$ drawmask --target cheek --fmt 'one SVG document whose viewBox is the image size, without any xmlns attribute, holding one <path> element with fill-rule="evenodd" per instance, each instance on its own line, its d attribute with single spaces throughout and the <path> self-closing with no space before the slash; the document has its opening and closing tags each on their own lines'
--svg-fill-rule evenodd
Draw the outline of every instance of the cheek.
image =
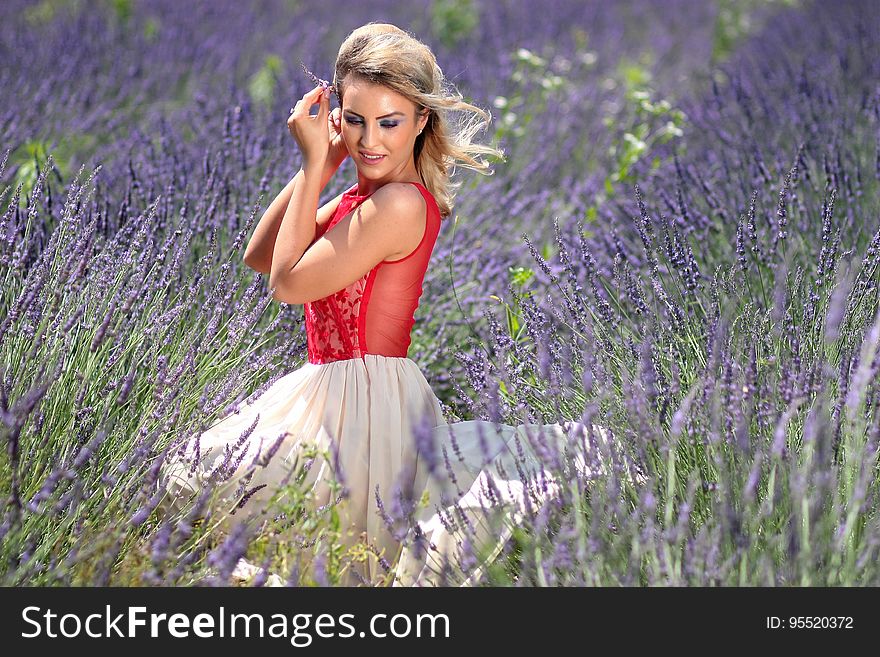
<svg viewBox="0 0 880 657">
<path fill-rule="evenodd" d="M 397 150 L 406 149 L 410 147 L 410 137 L 406 132 L 401 130 L 388 138 L 388 142 Z"/>
<path fill-rule="evenodd" d="M 343 127 L 342 134 L 343 141 L 345 142 L 349 150 L 353 150 L 355 147 L 359 139 L 359 133 L 355 128 L 351 127 Z"/>
</svg>

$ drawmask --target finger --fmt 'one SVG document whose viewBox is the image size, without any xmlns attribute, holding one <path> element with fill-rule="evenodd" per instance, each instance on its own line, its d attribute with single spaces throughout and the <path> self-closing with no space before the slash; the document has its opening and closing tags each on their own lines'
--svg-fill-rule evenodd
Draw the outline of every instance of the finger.
<svg viewBox="0 0 880 657">
<path fill-rule="evenodd" d="M 294 108 L 299 109 L 303 105 L 310 109 L 314 104 L 320 102 L 320 95 L 323 91 L 323 87 L 320 85 L 303 95 Z"/>
<path fill-rule="evenodd" d="M 304 111 L 310 113 L 311 108 L 316 104 L 319 104 L 318 113 L 311 116 L 318 116 L 322 115 L 324 111 L 329 109 L 329 96 L 324 93 L 324 86 L 318 86 L 317 88 L 305 95 L 301 102 L 305 105 Z"/>
<path fill-rule="evenodd" d="M 320 96 L 319 99 L 319 115 L 329 115 L 330 110 L 329 108 L 330 104 L 329 99 L 329 90 L 325 90 Z"/>
<path fill-rule="evenodd" d="M 289 119 L 295 119 L 301 117 L 303 113 L 307 113 L 307 109 L 304 105 L 304 101 L 300 99 L 295 105 Z"/>
<path fill-rule="evenodd" d="M 313 92 L 306 93 L 300 101 L 298 101 L 294 107 L 294 112 L 290 115 L 297 118 L 307 114 L 310 114 L 310 108 L 316 104 L 323 104 L 321 95 L 314 96 L 314 89 Z M 323 87 L 317 87 L 318 91 Z M 320 113 L 320 106 L 319 108 L 319 115 Z"/>
<path fill-rule="evenodd" d="M 307 110 L 312 119 L 319 120 L 323 121 L 328 114 L 328 105 L 323 97 L 319 97 L 316 101 L 318 105 L 318 111 L 313 115 L 310 111 L 311 107 Z"/>
<path fill-rule="evenodd" d="M 324 88 L 322 85 L 318 85 L 304 96 L 303 100 L 311 100 L 312 104 L 319 101 Z"/>
</svg>

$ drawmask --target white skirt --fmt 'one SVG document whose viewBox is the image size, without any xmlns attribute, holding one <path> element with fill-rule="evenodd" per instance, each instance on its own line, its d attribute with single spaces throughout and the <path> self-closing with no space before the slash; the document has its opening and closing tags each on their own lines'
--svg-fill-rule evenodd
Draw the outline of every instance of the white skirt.
<svg viewBox="0 0 880 657">
<path fill-rule="evenodd" d="M 549 448 L 561 451 L 569 438 L 567 428 L 560 424 L 508 426 L 479 420 L 446 424 L 438 399 L 415 362 L 408 358 L 368 354 L 364 357 L 319 364 L 307 363 L 274 382 L 267 390 L 244 401 L 237 410 L 188 443 L 184 456 L 171 455 L 161 469 L 160 483 L 166 487 L 168 497 L 160 510 L 181 508 L 203 489 L 209 475 L 225 461 L 228 478 L 217 485 L 215 513 L 220 512 L 220 530 L 228 531 L 237 521 L 259 519 L 278 487 L 292 480 L 294 472 L 304 464 L 303 452 L 309 445 L 333 455 L 329 460 L 319 457 L 308 467 L 303 484 L 315 504 L 322 506 L 332 502 L 331 480 L 343 483 L 348 496 L 337 504 L 345 546 L 357 542 L 363 533 L 392 570 L 394 586 L 472 585 L 480 582 L 486 567 L 496 558 L 522 518 L 557 494 L 558 489 L 531 444 L 550 443 Z M 352 563 L 360 577 L 350 573 L 343 584 L 356 585 L 361 579 L 373 583 L 390 580 L 377 558 Z M 409 492 L 408 499 L 428 501 L 410 510 L 414 522 L 389 527 L 383 517 L 394 516 L 399 507 L 393 500 L 401 487 Z M 227 514 L 244 495 L 250 495 L 234 515 Z M 253 473 L 243 490 L 238 479 L 249 471 Z M 191 462 L 197 444 L 201 457 L 194 469 Z M 585 471 L 583 456 L 577 457 L 578 469 Z M 242 437 L 256 421 L 256 426 L 246 438 Z M 466 572 L 454 566 L 465 562 Z M 602 441 L 608 438 L 597 428 Z"/>
</svg>

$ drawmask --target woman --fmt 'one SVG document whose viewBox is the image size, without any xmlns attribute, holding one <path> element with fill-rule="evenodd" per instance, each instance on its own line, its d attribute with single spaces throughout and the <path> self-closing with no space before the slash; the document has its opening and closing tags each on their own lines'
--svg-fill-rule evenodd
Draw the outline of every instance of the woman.
<svg viewBox="0 0 880 657">
<path fill-rule="evenodd" d="M 558 449 L 567 439 L 563 425 L 497 426 L 483 420 L 446 424 L 439 402 L 407 350 L 424 277 L 443 219 L 451 214 L 453 194 L 448 168 L 455 163 L 485 173 L 489 167 L 473 156 L 498 152 L 470 141 L 489 115 L 445 90 L 443 76 L 429 48 L 392 24 L 368 24 L 349 34 L 338 52 L 333 83 L 342 107 L 329 111 L 330 89 L 321 84 L 302 97 L 287 122 L 303 156 L 302 169 L 270 205 L 255 230 L 244 257 L 248 266 L 269 276 L 269 287 L 278 302 L 305 305 L 309 361 L 192 441 L 183 457 L 169 462 L 162 470 L 173 500 L 182 500 L 203 488 L 211 472 L 224 471 L 228 477 L 218 488 L 226 509 L 246 499 L 232 520 L 257 517 L 279 485 L 289 481 L 309 445 L 333 454 L 332 459 L 317 459 L 307 471 L 306 484 L 319 504 L 331 502 L 331 479 L 341 480 L 348 494 L 339 507 L 347 542 L 357 541 L 363 533 L 382 558 L 355 564 L 347 583 L 379 582 L 390 567 L 395 585 L 474 584 L 510 536 L 512 522 L 493 527 L 482 507 L 502 508 L 514 523 L 555 492 L 529 442 L 552 440 Z M 319 208 L 320 192 L 346 157 L 352 157 L 357 169 L 357 184 Z M 392 510 L 427 494 L 428 505 L 412 509 L 409 526 L 386 522 Z M 449 121 L 450 109 L 473 117 L 456 126 Z M 536 486 L 525 486 L 518 474 L 531 472 Z M 473 561 L 465 570 L 443 566 L 469 560 Z M 197 452 L 201 458 L 196 466 L 189 457 Z M 248 476 L 246 489 L 238 480 Z"/>
</svg>

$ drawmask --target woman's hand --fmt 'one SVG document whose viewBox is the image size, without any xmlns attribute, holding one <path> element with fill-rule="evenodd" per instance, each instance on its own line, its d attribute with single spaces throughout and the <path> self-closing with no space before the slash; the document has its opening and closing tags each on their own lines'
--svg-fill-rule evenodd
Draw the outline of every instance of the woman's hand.
<svg viewBox="0 0 880 657">
<path fill-rule="evenodd" d="M 329 115 L 329 135 L 330 139 L 328 155 L 328 160 L 336 169 L 350 155 L 342 136 L 341 119 L 341 108 L 335 108 Z"/>
<path fill-rule="evenodd" d="M 329 131 L 325 126 L 330 122 L 329 101 L 330 91 L 319 85 L 311 91 L 307 93 L 297 102 L 287 122 L 290 133 L 296 140 L 303 156 L 304 166 L 321 168 L 329 158 L 331 141 Z M 319 104 L 319 109 L 317 115 L 310 115 L 310 109 L 314 104 Z M 341 133 L 339 138 L 341 142 Z"/>
</svg>

